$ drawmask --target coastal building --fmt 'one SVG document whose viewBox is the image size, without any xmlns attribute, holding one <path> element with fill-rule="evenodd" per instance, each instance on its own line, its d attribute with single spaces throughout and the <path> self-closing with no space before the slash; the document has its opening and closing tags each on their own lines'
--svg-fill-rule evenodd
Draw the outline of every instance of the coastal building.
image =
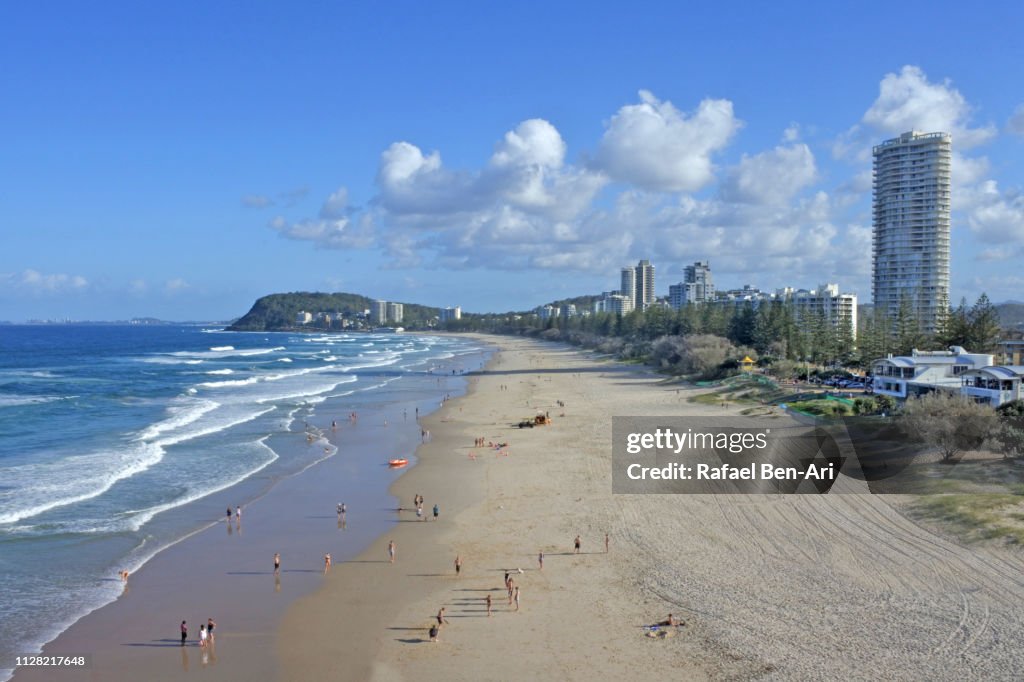
<svg viewBox="0 0 1024 682">
<path fill-rule="evenodd" d="M 560 313 L 563 318 L 569 318 L 577 316 L 577 310 L 575 304 L 567 304 L 560 307 Z"/>
<path fill-rule="evenodd" d="M 625 267 L 621 269 L 619 294 L 630 299 L 630 305 L 631 309 L 635 307 L 636 297 L 635 299 L 636 285 L 636 272 L 634 267 Z"/>
<path fill-rule="evenodd" d="M 1024 365 L 1024 338 L 1002 340 L 998 344 L 998 352 L 999 362 L 1004 365 Z"/>
<path fill-rule="evenodd" d="M 387 321 L 397 323 L 403 322 L 404 314 L 404 305 L 400 303 L 387 302 Z"/>
<path fill-rule="evenodd" d="M 383 300 L 375 300 L 372 305 L 372 312 L 371 310 L 373 324 L 384 325 L 387 321 L 387 302 Z"/>
<path fill-rule="evenodd" d="M 775 296 L 792 299 L 796 322 L 799 323 L 819 315 L 834 328 L 844 327 L 852 337 L 856 339 L 857 323 L 857 295 L 852 293 L 841 293 L 837 283 L 821 284 L 816 290 L 800 290 L 783 293 L 778 291 Z"/>
<path fill-rule="evenodd" d="M 1009 366 L 1000 365 L 980 368 L 966 371 L 961 374 L 961 395 L 971 398 L 978 402 L 987 404 L 995 408 L 1010 401 L 1024 399 L 1024 391 L 1022 391 L 1022 379 L 1024 379 L 1024 366 L 1017 365 Z"/>
<path fill-rule="evenodd" d="M 647 259 L 639 261 L 636 267 L 636 285 L 635 294 L 633 300 L 634 309 L 646 310 L 655 301 L 655 268 Z"/>
<path fill-rule="evenodd" d="M 655 293 L 654 267 L 649 260 L 644 259 L 639 261 L 637 266 L 631 267 L 625 267 L 621 269 L 619 294 L 628 297 L 631 303 L 631 309 L 646 310 L 655 300 Z"/>
<path fill-rule="evenodd" d="M 305 325 L 311 323 L 313 319 L 312 313 L 305 311 L 299 311 L 296 315 L 296 319 L 295 321 L 297 325 Z"/>
<path fill-rule="evenodd" d="M 440 322 L 446 322 L 453 321 L 461 319 L 461 306 L 455 306 L 453 307 L 447 307 L 440 310 Z"/>
<path fill-rule="evenodd" d="M 872 362 L 872 387 L 875 393 L 902 399 L 922 395 L 937 390 L 959 392 L 962 387 L 961 376 L 968 372 L 988 367 L 993 364 L 993 356 L 989 354 L 972 354 L 958 346 L 951 346 L 948 351 L 919 351 L 914 349 L 910 356 L 888 357 Z"/>
<path fill-rule="evenodd" d="M 687 304 L 708 302 L 714 299 L 715 292 L 709 263 L 705 261 L 697 261 L 692 265 L 684 266 L 684 280 L 678 284 L 669 286 L 669 304 L 673 309 L 678 309 Z"/>
<path fill-rule="evenodd" d="M 626 315 L 634 310 L 632 298 L 619 294 L 614 294 L 605 299 L 605 312 L 611 313 L 617 315 Z"/>
<path fill-rule="evenodd" d="M 541 320 L 547 320 L 554 317 L 558 317 L 560 313 L 560 307 L 549 305 L 541 306 L 535 309 L 535 312 Z"/>
<path fill-rule="evenodd" d="M 922 331 L 930 334 L 940 326 L 949 308 L 951 177 L 951 135 L 942 132 L 924 133 L 910 131 L 873 148 L 873 268 L 872 291 L 875 308 L 894 318 L 904 300 L 909 301 Z"/>
</svg>

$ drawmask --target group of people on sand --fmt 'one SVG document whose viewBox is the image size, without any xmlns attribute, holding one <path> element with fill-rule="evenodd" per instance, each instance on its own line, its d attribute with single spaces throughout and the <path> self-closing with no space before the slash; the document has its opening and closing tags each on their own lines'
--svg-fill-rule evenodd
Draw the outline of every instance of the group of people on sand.
<svg viewBox="0 0 1024 682">
<path fill-rule="evenodd" d="M 212 618 L 208 618 L 207 624 L 201 624 L 198 637 L 198 645 L 204 649 L 208 646 L 212 646 L 214 642 L 214 632 L 216 624 Z M 187 621 L 183 620 L 180 626 L 181 646 L 184 647 L 186 645 L 188 637 L 188 630 Z"/>
</svg>

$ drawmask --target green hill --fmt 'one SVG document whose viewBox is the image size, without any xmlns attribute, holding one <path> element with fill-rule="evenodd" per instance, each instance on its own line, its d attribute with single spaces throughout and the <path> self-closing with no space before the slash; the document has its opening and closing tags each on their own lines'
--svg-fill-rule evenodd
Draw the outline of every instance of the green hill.
<svg viewBox="0 0 1024 682">
<path fill-rule="evenodd" d="M 995 305 L 1002 325 L 1005 329 L 1020 329 L 1024 328 L 1024 303 L 1014 301 L 1010 301 Z"/>
<path fill-rule="evenodd" d="M 228 328 L 231 331 L 271 331 L 295 328 L 296 314 L 302 311 L 315 312 L 341 313 L 346 316 L 354 316 L 372 308 L 374 299 L 357 294 L 337 293 L 294 292 L 267 295 L 258 299 L 247 313 Z M 438 309 L 426 306 L 404 303 L 404 326 L 412 328 L 424 325 L 438 314 Z"/>
</svg>

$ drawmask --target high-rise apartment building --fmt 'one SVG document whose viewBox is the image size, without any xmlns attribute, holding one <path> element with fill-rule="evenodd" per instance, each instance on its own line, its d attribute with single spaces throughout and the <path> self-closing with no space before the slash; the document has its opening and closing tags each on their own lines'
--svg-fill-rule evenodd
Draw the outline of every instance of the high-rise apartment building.
<svg viewBox="0 0 1024 682">
<path fill-rule="evenodd" d="M 383 300 L 376 300 L 373 302 L 372 315 L 373 322 L 379 325 L 384 325 L 387 320 L 387 302 Z"/>
<path fill-rule="evenodd" d="M 630 310 L 634 309 L 636 300 L 636 270 L 632 267 L 625 267 L 621 269 L 621 282 L 619 290 L 620 295 L 624 296 L 630 300 Z"/>
<path fill-rule="evenodd" d="M 699 261 L 684 267 L 684 281 L 669 287 L 669 305 L 676 310 L 689 303 L 704 303 L 714 299 L 714 287 L 710 267 L 708 262 Z"/>
<path fill-rule="evenodd" d="M 634 301 L 634 308 L 646 311 L 655 300 L 654 285 L 654 267 L 647 259 L 639 261 L 636 267 L 636 277 Z"/>
<path fill-rule="evenodd" d="M 445 322 L 461 320 L 461 306 L 455 306 L 453 307 L 447 307 L 440 310 L 440 321 Z"/>
<path fill-rule="evenodd" d="M 949 281 L 951 157 L 951 135 L 942 132 L 922 133 L 911 131 L 873 147 L 873 271 L 872 290 L 875 309 L 893 317 L 897 315 L 903 300 L 908 300 L 922 331 L 933 333 L 947 315 L 949 303 Z"/>
<path fill-rule="evenodd" d="M 630 299 L 632 309 L 644 311 L 655 301 L 654 286 L 654 267 L 647 259 L 639 261 L 636 267 L 625 267 L 621 269 L 621 277 L 620 294 Z"/>
<path fill-rule="evenodd" d="M 404 305 L 400 303 L 387 302 L 387 318 L 389 322 L 400 323 L 404 321 Z"/>
</svg>

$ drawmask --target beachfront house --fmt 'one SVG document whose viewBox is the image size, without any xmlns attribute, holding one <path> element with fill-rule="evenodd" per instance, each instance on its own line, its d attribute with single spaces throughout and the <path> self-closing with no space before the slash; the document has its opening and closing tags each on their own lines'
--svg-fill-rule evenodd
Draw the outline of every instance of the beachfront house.
<svg viewBox="0 0 1024 682">
<path fill-rule="evenodd" d="M 995 408 L 1007 402 L 1024 398 L 1022 390 L 1022 379 L 1024 379 L 1024 366 L 1016 365 L 1009 366 L 991 366 L 966 371 L 961 374 L 962 385 L 961 390 L 962 395 L 973 398 L 977 402 L 985 403 Z"/>
<path fill-rule="evenodd" d="M 958 346 L 953 346 L 947 351 L 919 351 L 915 348 L 910 356 L 887 357 L 872 362 L 872 387 L 875 393 L 903 399 L 913 396 L 919 396 L 937 390 L 958 392 L 962 389 L 961 375 L 965 372 L 979 369 L 993 365 L 993 354 L 973 354 Z"/>
</svg>

